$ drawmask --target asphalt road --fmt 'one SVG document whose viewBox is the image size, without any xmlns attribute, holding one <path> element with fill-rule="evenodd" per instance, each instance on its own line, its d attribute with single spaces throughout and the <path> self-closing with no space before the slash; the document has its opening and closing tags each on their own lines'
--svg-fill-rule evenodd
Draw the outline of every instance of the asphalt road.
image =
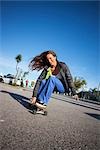
<svg viewBox="0 0 100 150">
<path fill-rule="evenodd" d="M 39 114 L 33 115 L 31 112 L 29 105 L 29 99 L 32 95 L 32 91 L 26 90 L 21 89 L 23 88 L 17 88 L 13 87 L 3 84 L 0 83 L 0 149 L 3 150 L 99 150 L 100 148 L 100 105 L 79 101 L 74 100 L 65 96 L 53 94 L 48 105 L 48 115 L 46 116 Z"/>
</svg>

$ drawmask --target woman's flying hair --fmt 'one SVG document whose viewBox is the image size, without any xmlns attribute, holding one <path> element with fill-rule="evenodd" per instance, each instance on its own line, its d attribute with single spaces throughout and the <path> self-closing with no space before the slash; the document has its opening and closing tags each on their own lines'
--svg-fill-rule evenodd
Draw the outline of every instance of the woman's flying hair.
<svg viewBox="0 0 100 150">
<path fill-rule="evenodd" d="M 54 51 L 50 50 L 46 51 L 45 51 L 41 53 L 41 54 L 34 57 L 33 58 L 30 62 L 29 64 L 29 68 L 32 70 L 38 70 L 38 71 L 42 69 L 47 66 L 49 67 L 50 65 L 48 61 L 46 56 L 48 55 L 46 54 L 51 54 L 55 57 L 57 58 L 56 53 Z"/>
</svg>

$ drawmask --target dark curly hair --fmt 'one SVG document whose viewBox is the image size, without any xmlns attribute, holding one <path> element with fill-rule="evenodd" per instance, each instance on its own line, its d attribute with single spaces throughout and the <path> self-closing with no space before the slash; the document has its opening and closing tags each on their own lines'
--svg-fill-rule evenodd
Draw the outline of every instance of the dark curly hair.
<svg viewBox="0 0 100 150">
<path fill-rule="evenodd" d="M 57 58 L 56 53 L 54 51 L 50 50 L 46 51 L 45 51 L 41 53 L 41 54 L 36 56 L 31 60 L 29 64 L 29 68 L 32 70 L 38 70 L 38 71 L 42 69 L 47 66 L 48 66 L 49 68 L 50 64 L 48 61 L 46 56 L 49 54 L 52 54 L 55 58 L 56 56 L 56 60 Z"/>
</svg>

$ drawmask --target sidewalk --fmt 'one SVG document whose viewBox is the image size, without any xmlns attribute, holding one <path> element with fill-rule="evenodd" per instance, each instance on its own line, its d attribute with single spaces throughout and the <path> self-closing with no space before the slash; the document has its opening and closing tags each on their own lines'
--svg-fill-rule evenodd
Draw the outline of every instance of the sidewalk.
<svg viewBox="0 0 100 150">
<path fill-rule="evenodd" d="M 80 101 L 82 101 L 95 104 L 100 105 L 100 101 L 96 101 L 88 99 L 79 98 Z M 65 95 L 64 94 L 65 97 L 72 98 L 71 96 Z M 61 93 L 60 95 L 62 95 Z M 57 95 L 58 95 L 58 94 L 57 93 Z"/>
<path fill-rule="evenodd" d="M 79 99 L 82 101 L 91 103 L 100 105 L 100 101 L 96 101 L 85 99 Z"/>
</svg>

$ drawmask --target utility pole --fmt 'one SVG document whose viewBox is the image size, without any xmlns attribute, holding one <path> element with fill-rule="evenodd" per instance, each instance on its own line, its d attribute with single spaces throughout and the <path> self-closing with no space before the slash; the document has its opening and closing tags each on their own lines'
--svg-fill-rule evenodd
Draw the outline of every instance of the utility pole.
<svg viewBox="0 0 100 150">
<path fill-rule="evenodd" d="M 98 92 L 97 97 L 98 97 L 98 101 L 100 101 L 100 83 L 99 83 L 97 91 Z"/>
</svg>

